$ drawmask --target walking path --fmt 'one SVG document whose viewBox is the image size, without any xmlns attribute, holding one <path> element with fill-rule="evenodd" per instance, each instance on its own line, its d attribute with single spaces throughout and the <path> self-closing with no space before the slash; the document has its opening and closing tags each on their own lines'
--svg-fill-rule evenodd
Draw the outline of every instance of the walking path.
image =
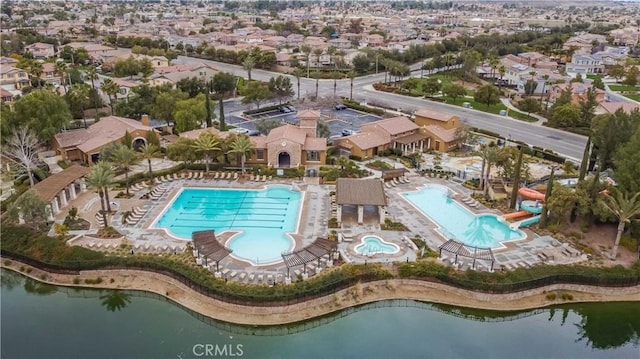
<svg viewBox="0 0 640 359">
<path fill-rule="evenodd" d="M 350 307 L 383 300 L 400 299 L 407 299 L 465 307 L 502 311 L 525 310 L 568 302 L 560 299 L 550 300 L 546 297 L 549 292 L 569 292 L 573 297 L 572 302 L 629 301 L 640 301 L 640 286 L 616 288 L 566 284 L 559 284 L 508 294 L 494 294 L 474 292 L 427 281 L 397 279 L 359 284 L 329 295 L 292 305 L 262 307 L 231 304 L 213 299 L 197 292 L 169 277 L 151 272 L 127 270 L 99 270 L 83 271 L 78 275 L 52 274 L 19 262 L 2 261 L 0 267 L 15 271 L 41 282 L 72 287 L 88 287 L 89 285 L 75 285 L 74 279 L 82 283 L 87 279 L 103 278 L 102 283 L 90 287 L 112 289 L 148 291 L 164 296 L 187 308 L 214 319 L 237 324 L 256 325 L 282 325 L 301 321 L 335 312 Z"/>
<path fill-rule="evenodd" d="M 524 112 L 518 109 L 514 106 L 513 106 L 508 98 L 501 98 L 501 102 L 510 110 L 508 111 L 514 111 L 527 115 L 527 113 Z M 532 124 L 541 125 L 548 120 L 547 119 L 539 115 L 531 113 L 529 113 L 528 115 L 532 117 L 537 119 L 537 122 L 536 122 Z"/>
</svg>

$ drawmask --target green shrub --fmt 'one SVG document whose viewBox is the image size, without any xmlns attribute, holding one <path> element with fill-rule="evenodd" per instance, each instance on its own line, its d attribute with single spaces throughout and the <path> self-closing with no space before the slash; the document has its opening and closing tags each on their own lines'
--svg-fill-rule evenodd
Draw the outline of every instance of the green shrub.
<svg viewBox="0 0 640 359">
<path fill-rule="evenodd" d="M 89 284 L 94 285 L 102 283 L 102 281 L 103 281 L 101 277 L 97 277 L 96 279 L 85 279 L 85 284 Z"/>
<path fill-rule="evenodd" d="M 556 300 L 557 296 L 558 295 L 554 292 L 551 292 L 546 295 L 546 299 L 551 301 Z"/>
<path fill-rule="evenodd" d="M 569 293 L 564 292 L 563 294 L 562 292 L 561 299 L 564 300 L 569 301 L 574 299 L 573 295 Z"/>
<path fill-rule="evenodd" d="M 333 217 L 328 220 L 328 228 L 337 228 L 339 227 L 338 220 L 337 218 Z"/>
<path fill-rule="evenodd" d="M 630 236 L 623 235 L 621 238 L 620 242 L 620 246 L 621 246 L 632 252 L 636 252 L 638 248 L 638 239 L 630 237 Z"/>
<path fill-rule="evenodd" d="M 9 260 L 5 260 L 4 263 L 5 266 L 7 266 L 11 265 L 12 262 Z"/>
<path fill-rule="evenodd" d="M 77 285 L 80 284 L 80 278 L 77 277 L 73 279 L 73 284 Z"/>
</svg>

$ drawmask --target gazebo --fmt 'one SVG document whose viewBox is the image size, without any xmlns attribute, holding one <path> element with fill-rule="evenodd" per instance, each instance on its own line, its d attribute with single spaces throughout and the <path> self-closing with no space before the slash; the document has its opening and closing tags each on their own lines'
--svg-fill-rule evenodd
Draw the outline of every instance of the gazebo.
<svg viewBox="0 0 640 359">
<path fill-rule="evenodd" d="M 283 260 L 287 268 L 287 277 L 289 277 L 290 268 L 302 265 L 303 267 L 303 272 L 306 273 L 306 264 L 318 260 L 317 266 L 320 267 L 320 261 L 322 257 L 335 251 L 337 247 L 337 243 L 331 240 L 318 238 L 318 239 L 309 245 L 297 251 L 282 254 Z"/>
<path fill-rule="evenodd" d="M 380 224 L 384 224 L 387 202 L 383 182 L 379 179 L 362 179 L 338 178 L 336 185 L 336 192 L 337 216 L 338 222 L 342 223 L 342 218 L 343 206 L 348 205 L 353 205 L 357 206 L 357 220 L 358 224 L 362 224 L 364 220 L 364 206 L 376 206 Z"/>
<path fill-rule="evenodd" d="M 442 256 L 442 252 L 443 250 L 455 255 L 454 263 L 457 263 L 458 257 L 459 256 L 465 257 L 474 259 L 471 267 L 475 269 L 476 260 L 483 260 L 491 262 L 491 272 L 493 270 L 495 259 L 493 254 L 491 248 L 485 247 L 479 247 L 467 245 L 463 243 L 450 239 L 439 247 L 440 256 Z"/>
<path fill-rule="evenodd" d="M 69 201 L 76 199 L 78 191 L 85 192 L 87 188 L 83 178 L 89 171 L 89 168 L 77 165 L 73 165 L 58 173 L 53 174 L 42 181 L 36 184 L 33 188 L 41 200 L 47 203 L 50 210 L 50 220 L 53 220 L 53 215 L 60 213 L 61 208 L 67 207 Z"/>
<path fill-rule="evenodd" d="M 192 240 L 194 248 L 194 255 L 196 258 L 204 261 L 204 266 L 208 268 L 208 261 L 210 260 L 216 263 L 216 273 L 219 273 L 219 262 L 230 254 L 232 250 L 226 247 L 217 240 L 215 234 L 215 230 L 205 230 L 201 231 L 196 231 L 192 232 Z"/>
</svg>

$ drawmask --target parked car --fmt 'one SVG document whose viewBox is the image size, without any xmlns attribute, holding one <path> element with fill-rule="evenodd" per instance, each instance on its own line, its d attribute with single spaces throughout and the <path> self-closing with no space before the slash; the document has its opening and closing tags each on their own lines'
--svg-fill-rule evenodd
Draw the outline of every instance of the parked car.
<svg viewBox="0 0 640 359">
<path fill-rule="evenodd" d="M 281 106 L 277 109 L 282 113 L 288 113 L 293 112 L 286 106 Z"/>
<path fill-rule="evenodd" d="M 250 136 L 259 136 L 261 134 L 260 131 L 256 130 L 249 130 L 249 132 L 247 134 Z"/>
<path fill-rule="evenodd" d="M 290 105 L 288 105 L 287 108 L 292 112 L 296 112 L 296 111 L 295 107 L 294 107 Z"/>
<path fill-rule="evenodd" d="M 234 133 L 247 134 L 250 132 L 249 130 L 245 128 L 238 127 L 230 130 L 230 132 Z"/>
<path fill-rule="evenodd" d="M 343 104 L 336 104 L 335 106 L 335 110 L 343 110 L 347 109 L 347 106 Z"/>
<path fill-rule="evenodd" d="M 347 136 L 355 134 L 356 132 L 352 130 L 348 129 L 343 129 L 341 132 L 342 136 Z"/>
</svg>

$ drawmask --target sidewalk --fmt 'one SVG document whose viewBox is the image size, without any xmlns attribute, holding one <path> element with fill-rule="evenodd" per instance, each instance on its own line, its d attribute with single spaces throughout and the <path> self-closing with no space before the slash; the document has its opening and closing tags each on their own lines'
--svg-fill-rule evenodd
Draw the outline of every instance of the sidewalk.
<svg viewBox="0 0 640 359">
<path fill-rule="evenodd" d="M 510 103 L 509 99 L 505 98 L 501 98 L 501 102 L 510 110 L 508 111 L 515 111 L 526 115 L 527 113 L 524 112 L 518 109 Z M 541 125 L 548 120 L 548 119 L 536 114 L 530 113 L 528 115 L 537 119 L 538 121 L 532 124 Z"/>
</svg>

